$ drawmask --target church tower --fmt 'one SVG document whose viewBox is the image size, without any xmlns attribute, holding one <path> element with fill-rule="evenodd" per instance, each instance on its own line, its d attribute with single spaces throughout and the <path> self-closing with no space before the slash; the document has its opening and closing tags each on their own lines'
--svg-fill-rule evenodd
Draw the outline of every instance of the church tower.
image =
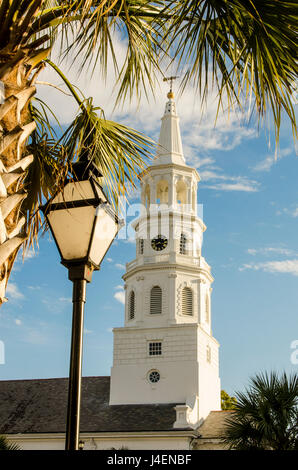
<svg viewBox="0 0 298 470">
<path fill-rule="evenodd" d="M 210 268 L 202 255 L 203 232 L 207 229 L 197 212 L 197 189 L 200 178 L 196 170 L 186 164 L 183 153 L 178 117 L 173 94 L 170 90 L 162 119 L 158 149 L 152 164 L 141 176 L 141 214 L 134 223 L 136 235 L 136 259 L 126 264 L 125 283 L 125 318 L 124 327 L 114 329 L 114 355 L 111 376 L 110 405 L 135 404 L 173 403 L 176 407 L 176 428 L 194 427 L 212 411 L 220 409 L 220 389 L 218 351 L 218 343 L 212 335 L 211 324 L 211 285 L 213 281 Z"/>
</svg>

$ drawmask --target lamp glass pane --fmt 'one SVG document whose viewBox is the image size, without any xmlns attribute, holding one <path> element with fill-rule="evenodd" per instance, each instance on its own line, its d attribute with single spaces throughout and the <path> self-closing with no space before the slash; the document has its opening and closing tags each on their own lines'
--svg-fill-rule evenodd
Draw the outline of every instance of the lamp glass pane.
<svg viewBox="0 0 298 470">
<path fill-rule="evenodd" d="M 95 195 L 91 184 L 89 180 L 74 182 L 67 183 L 63 191 L 58 194 L 52 201 L 52 203 L 61 203 L 65 202 L 82 200 L 91 199 L 95 197 Z"/>
<path fill-rule="evenodd" d="M 87 255 L 96 209 L 92 206 L 85 206 L 85 207 L 57 210 L 48 213 L 48 220 L 63 258 L 66 260 L 73 260 L 83 258 Z"/>
<path fill-rule="evenodd" d="M 96 216 L 95 227 L 90 250 L 89 256 L 92 262 L 99 266 L 108 249 L 111 243 L 115 237 L 119 229 L 118 225 L 115 221 L 114 217 L 103 208 L 103 203 L 97 207 Z"/>
</svg>

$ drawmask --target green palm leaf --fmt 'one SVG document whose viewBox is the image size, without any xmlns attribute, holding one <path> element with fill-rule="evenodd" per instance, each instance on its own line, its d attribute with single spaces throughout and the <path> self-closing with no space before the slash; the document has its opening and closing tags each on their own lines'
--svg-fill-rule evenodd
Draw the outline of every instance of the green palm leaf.
<svg viewBox="0 0 298 470">
<path fill-rule="evenodd" d="M 167 1 L 163 13 L 173 16 L 173 22 L 167 33 L 169 46 L 178 65 L 186 68 L 186 73 L 182 82 L 182 90 L 191 82 L 197 86 L 203 100 L 207 97 L 210 85 L 214 85 L 218 93 L 218 106 L 222 105 L 223 96 L 227 97 L 228 105 L 232 107 L 235 103 L 243 105 L 251 100 L 251 109 L 255 109 L 260 120 L 271 110 L 274 118 L 276 141 L 278 141 L 282 114 L 282 110 L 287 114 L 291 122 L 294 136 L 297 136 L 296 120 L 292 100 L 292 95 L 297 77 L 297 24 L 298 6 L 296 1 L 276 1 L 272 0 L 260 1 L 221 0 L 213 1 L 202 1 L 188 0 L 184 2 Z"/>
<path fill-rule="evenodd" d="M 3 450 L 20 450 L 20 448 L 18 444 L 9 442 L 7 438 L 3 436 L 0 436 L 0 451 Z"/>
<path fill-rule="evenodd" d="M 249 449 L 264 450 L 297 450 L 298 438 L 298 375 L 294 374 L 288 377 L 284 372 L 280 377 L 275 373 L 269 374 L 259 374 L 250 380 L 250 386 L 245 392 L 236 394 L 237 402 L 235 406 L 235 410 L 227 420 L 224 435 L 222 438 L 224 443 L 234 449 L 243 450 Z"/>
<path fill-rule="evenodd" d="M 136 178 L 150 160 L 155 145 L 154 141 L 137 131 L 133 129 L 105 118 L 103 110 L 93 105 L 92 98 L 87 99 L 81 98 L 74 86 L 70 83 L 60 69 L 52 61 L 46 61 L 53 67 L 62 79 L 79 105 L 79 113 L 64 133 L 59 142 L 66 151 L 68 165 L 87 155 L 97 165 L 103 176 L 103 181 L 112 204 L 117 208 L 120 196 L 125 197 L 129 190 L 135 187 Z"/>
</svg>

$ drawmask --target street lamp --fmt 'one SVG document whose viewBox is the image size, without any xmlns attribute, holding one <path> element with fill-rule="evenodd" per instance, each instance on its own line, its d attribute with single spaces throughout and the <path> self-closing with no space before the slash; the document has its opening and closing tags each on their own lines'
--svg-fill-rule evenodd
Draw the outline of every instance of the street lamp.
<svg viewBox="0 0 298 470">
<path fill-rule="evenodd" d="M 81 387 L 82 353 L 83 337 L 84 306 L 86 299 L 86 283 L 91 281 L 93 270 L 99 270 L 101 262 L 122 225 L 122 223 L 112 209 L 97 179 L 101 174 L 93 163 L 88 162 L 86 172 L 86 162 L 73 165 L 76 179 L 68 181 L 61 192 L 48 201 L 42 208 L 61 257 L 61 263 L 68 268 L 68 277 L 73 283 L 73 310 L 69 383 L 65 450 L 79 450 L 79 438 Z"/>
</svg>

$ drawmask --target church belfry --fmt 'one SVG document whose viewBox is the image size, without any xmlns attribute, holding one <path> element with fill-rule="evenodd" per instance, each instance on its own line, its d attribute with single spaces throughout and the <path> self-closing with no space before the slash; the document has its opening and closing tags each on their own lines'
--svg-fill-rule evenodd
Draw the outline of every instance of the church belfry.
<svg viewBox="0 0 298 470">
<path fill-rule="evenodd" d="M 110 404 L 132 404 L 173 403 L 176 407 L 176 428 L 194 427 L 212 411 L 220 410 L 220 388 L 218 354 L 218 343 L 212 335 L 211 324 L 211 285 L 213 281 L 210 268 L 202 255 L 202 238 L 206 228 L 197 211 L 197 189 L 200 178 L 196 170 L 185 163 L 174 94 L 170 90 L 163 115 L 157 151 L 151 166 L 141 176 L 141 214 L 134 223 L 136 235 L 136 258 L 126 265 L 126 272 L 123 277 L 125 284 L 125 312 L 124 327 L 114 329 L 114 355 L 111 376 Z"/>
</svg>

